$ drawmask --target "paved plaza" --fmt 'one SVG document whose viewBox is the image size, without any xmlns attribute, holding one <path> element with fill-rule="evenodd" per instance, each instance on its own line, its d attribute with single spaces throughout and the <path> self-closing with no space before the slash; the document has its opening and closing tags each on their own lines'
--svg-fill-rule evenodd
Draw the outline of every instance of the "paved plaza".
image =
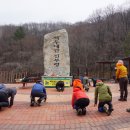
<svg viewBox="0 0 130 130">
<path fill-rule="evenodd" d="M 71 103 L 72 91 L 72 87 L 68 88 L 67 89 L 66 87 L 64 92 L 57 92 L 55 88 L 47 88 L 47 92 L 48 96 L 47 101 L 46 103 L 42 103 L 42 106 L 30 107 L 30 96 L 31 86 L 34 84 L 28 84 L 26 88 L 22 89 L 22 84 L 7 84 L 8 87 L 17 87 L 17 94 L 15 98 L 14 105 L 12 108 L 5 108 L 1 111 L 0 112 L 0 130 L 130 130 L 130 113 L 126 113 L 126 108 L 130 108 L 130 94 L 129 94 L 127 103 L 126 101 L 122 102 L 118 101 L 119 95 L 119 88 L 118 84 L 112 83 L 106 83 L 111 86 L 111 88 L 113 95 L 113 100 L 114 110 L 110 117 L 109 115 L 108 117 L 105 113 L 100 113 L 97 111 L 97 107 L 94 107 L 94 87 L 90 87 L 90 91 L 88 92 L 87 93 L 90 98 L 90 104 L 87 109 L 87 114 L 84 116 L 77 116 L 75 110 L 72 109 Z M 128 87 L 130 93 L 130 84 Z"/>
</svg>

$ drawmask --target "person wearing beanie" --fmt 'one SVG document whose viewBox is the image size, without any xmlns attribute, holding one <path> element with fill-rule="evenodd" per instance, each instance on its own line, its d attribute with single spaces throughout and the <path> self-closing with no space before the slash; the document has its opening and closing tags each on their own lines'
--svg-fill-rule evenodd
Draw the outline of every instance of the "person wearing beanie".
<svg viewBox="0 0 130 130">
<path fill-rule="evenodd" d="M 113 110 L 112 101 L 112 94 L 109 86 L 105 85 L 101 80 L 97 80 L 95 91 L 95 101 L 94 106 L 96 106 L 99 99 L 98 107 L 98 111 L 101 112 L 107 112 L 108 116 L 110 115 Z M 107 108 L 105 108 L 105 104 L 109 105 L 108 106 L 108 111 L 104 110 Z"/>
<path fill-rule="evenodd" d="M 76 109 L 77 113 L 77 115 L 85 115 L 86 113 L 86 108 L 89 104 L 90 102 L 89 98 L 86 94 L 85 91 L 83 91 L 81 87 L 77 86 L 76 88 L 76 85 L 73 89 L 72 101 L 72 105 L 73 109 Z"/>
<path fill-rule="evenodd" d="M 128 80 L 127 73 L 128 75 L 127 69 L 124 65 L 123 61 L 122 60 L 118 60 L 118 62 L 116 64 L 116 78 L 119 83 L 120 91 L 120 98 L 117 100 L 122 101 L 127 101 L 128 92 L 127 88 L 128 84 Z"/>
</svg>

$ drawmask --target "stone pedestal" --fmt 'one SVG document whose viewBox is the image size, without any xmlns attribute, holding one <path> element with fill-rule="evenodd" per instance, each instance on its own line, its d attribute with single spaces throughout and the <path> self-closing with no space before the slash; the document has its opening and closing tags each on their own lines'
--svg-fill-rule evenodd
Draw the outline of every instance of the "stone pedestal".
<svg viewBox="0 0 130 130">
<path fill-rule="evenodd" d="M 70 87 L 72 84 L 72 76 L 58 76 L 60 77 L 54 76 L 42 76 L 42 82 L 43 82 L 45 87 L 53 87 L 51 88 L 55 87 L 57 82 L 59 81 L 63 81 L 65 86 L 66 87 Z"/>
</svg>

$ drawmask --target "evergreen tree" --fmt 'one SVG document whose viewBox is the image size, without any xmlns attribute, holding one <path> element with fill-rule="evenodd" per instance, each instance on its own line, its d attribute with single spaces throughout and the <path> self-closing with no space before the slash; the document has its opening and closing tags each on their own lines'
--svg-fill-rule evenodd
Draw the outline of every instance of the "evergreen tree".
<svg viewBox="0 0 130 130">
<path fill-rule="evenodd" d="M 24 38 L 25 37 L 25 33 L 23 28 L 22 27 L 18 27 L 15 32 L 14 35 L 14 39 L 16 40 L 20 40 Z"/>
</svg>

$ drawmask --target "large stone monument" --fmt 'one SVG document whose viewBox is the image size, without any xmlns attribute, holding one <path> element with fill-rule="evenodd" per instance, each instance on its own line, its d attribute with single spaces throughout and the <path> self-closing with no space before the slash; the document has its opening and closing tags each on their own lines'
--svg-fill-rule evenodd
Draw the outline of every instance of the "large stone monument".
<svg viewBox="0 0 130 130">
<path fill-rule="evenodd" d="M 49 33 L 44 36 L 44 45 L 43 49 L 44 59 L 44 80 L 45 80 L 45 77 L 49 77 L 50 80 L 51 76 L 52 78 L 57 77 L 61 78 L 69 77 L 70 75 L 70 60 L 69 51 L 68 38 L 68 34 L 66 30 L 64 29 L 56 31 L 55 32 Z M 47 80 L 43 83 L 46 84 L 50 82 L 51 82 L 52 84 L 52 79 L 51 81 Z M 52 86 L 54 86 L 54 81 Z"/>
<path fill-rule="evenodd" d="M 68 39 L 68 35 L 65 29 L 61 29 L 63 30 L 56 31 L 45 35 L 44 38 L 44 48 L 43 53 L 44 51 L 44 74 L 49 76 L 53 75 L 58 76 L 69 76 L 70 72 L 70 59 L 69 52 Z"/>
</svg>

